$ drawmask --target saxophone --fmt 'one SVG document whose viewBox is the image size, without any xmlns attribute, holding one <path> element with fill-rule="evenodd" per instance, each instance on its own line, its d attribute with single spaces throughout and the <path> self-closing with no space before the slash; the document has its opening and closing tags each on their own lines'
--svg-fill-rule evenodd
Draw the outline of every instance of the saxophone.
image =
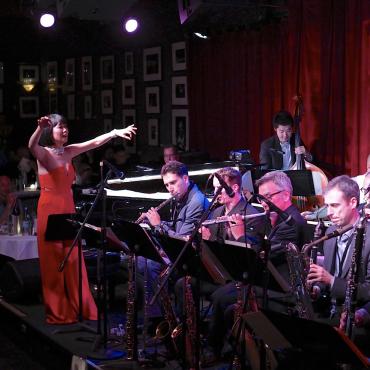
<svg viewBox="0 0 370 370">
<path fill-rule="evenodd" d="M 128 260 L 129 279 L 127 293 L 127 300 L 126 323 L 126 339 L 127 359 L 136 361 L 138 358 L 138 347 L 136 330 L 137 326 L 136 296 L 136 258 L 134 254 L 130 253 Z"/>
<path fill-rule="evenodd" d="M 158 340 L 164 341 L 170 352 L 175 351 L 177 354 L 179 351 L 178 339 L 182 333 L 181 327 L 180 329 L 177 318 L 172 305 L 170 297 L 168 293 L 164 287 L 160 292 L 159 296 L 164 314 L 165 320 L 159 323 L 156 329 L 155 334 L 155 339 Z M 159 279 L 160 283 L 167 275 L 170 267 L 169 266 L 160 273 Z M 169 340 L 171 337 L 171 341 Z"/>
<path fill-rule="evenodd" d="M 343 321 L 341 321 L 340 329 L 344 331 L 349 338 L 353 337 L 352 336 L 352 332 L 354 324 L 354 316 L 355 310 L 357 303 L 357 294 L 359 278 L 359 275 L 361 267 L 362 251 L 366 238 L 366 226 L 367 218 L 365 214 L 363 214 L 360 219 L 354 231 L 355 235 L 355 244 L 352 256 L 351 257 L 351 262 L 347 280 L 344 305 L 343 310 L 343 314 L 345 318 Z"/>
<path fill-rule="evenodd" d="M 296 245 L 292 243 L 288 243 L 285 248 L 287 264 L 289 269 L 291 290 L 296 297 L 296 307 L 299 318 L 314 319 L 314 311 L 310 295 L 309 290 L 306 283 L 307 271 L 307 264 L 305 255 L 301 254 L 298 250 Z"/>
</svg>

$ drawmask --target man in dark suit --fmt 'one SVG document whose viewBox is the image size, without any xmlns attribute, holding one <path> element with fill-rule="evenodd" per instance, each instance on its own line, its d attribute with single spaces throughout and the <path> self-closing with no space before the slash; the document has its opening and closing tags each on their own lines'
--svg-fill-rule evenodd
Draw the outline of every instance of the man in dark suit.
<svg viewBox="0 0 370 370">
<path fill-rule="evenodd" d="M 273 121 L 273 127 L 276 134 L 262 142 L 260 149 L 260 156 L 259 154 L 260 163 L 263 164 L 262 169 L 267 169 L 288 170 L 296 162 L 296 154 L 302 154 L 307 161 L 312 161 L 312 156 L 306 149 L 302 142 L 295 148 L 295 135 L 293 132 L 294 121 L 290 113 L 283 110 L 275 114 Z"/>
<path fill-rule="evenodd" d="M 292 216 L 293 222 L 288 224 L 276 214 L 271 211 L 269 220 L 263 219 L 263 232 L 269 240 L 271 244 L 271 260 L 277 269 L 286 279 L 286 286 L 290 278 L 286 264 L 284 243 L 288 242 L 299 243 L 300 229 L 306 223 L 296 207 L 292 203 L 292 186 L 289 178 L 283 171 L 276 171 L 265 174 L 257 183 L 259 193 L 273 203 L 284 212 Z M 236 304 L 237 296 L 237 291 L 234 283 L 230 283 L 219 288 L 212 294 L 211 299 L 213 306 L 213 313 L 210 322 L 208 341 L 214 354 L 221 354 L 224 340 L 225 334 L 230 323 L 231 313 L 230 305 Z M 263 203 L 264 210 L 269 211 L 267 203 Z M 257 293 L 258 298 L 261 298 L 261 289 Z M 279 309 L 285 307 L 283 303 L 278 305 Z"/>
<path fill-rule="evenodd" d="M 335 178 L 330 181 L 324 193 L 325 203 L 328 208 L 328 216 L 334 224 L 326 231 L 329 233 L 347 226 L 354 226 L 349 230 L 336 238 L 332 238 L 324 242 L 324 264 L 322 267 L 315 264 L 311 264 L 307 280 L 308 284 L 313 285 L 313 292 L 316 297 L 327 295 L 332 299 L 331 313 L 332 323 L 337 325 L 339 317 L 340 305 L 344 302 L 345 298 L 348 274 L 351 266 L 352 256 L 356 240 L 356 228 L 360 219 L 360 215 L 357 207 L 359 200 L 359 188 L 357 184 L 347 176 L 343 175 Z M 370 229 L 368 221 L 365 230 L 366 235 L 362 249 L 362 257 L 359 275 L 358 293 L 357 298 L 359 304 L 370 301 Z"/>
</svg>

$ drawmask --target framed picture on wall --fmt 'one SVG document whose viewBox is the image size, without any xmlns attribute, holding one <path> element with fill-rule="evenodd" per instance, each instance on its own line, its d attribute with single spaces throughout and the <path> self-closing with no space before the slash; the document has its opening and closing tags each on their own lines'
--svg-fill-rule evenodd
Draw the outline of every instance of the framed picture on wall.
<svg viewBox="0 0 370 370">
<path fill-rule="evenodd" d="M 102 114 L 113 114 L 113 94 L 112 90 L 102 90 L 101 93 L 101 100 Z"/>
<path fill-rule="evenodd" d="M 84 96 L 84 118 L 87 119 L 91 119 L 92 117 L 92 98 L 89 94 L 88 96 Z"/>
<path fill-rule="evenodd" d="M 49 87 L 49 91 L 53 86 L 55 90 L 58 83 L 58 63 L 55 61 L 50 61 L 52 62 L 47 62 L 46 67 L 46 77 L 47 81 L 46 81 Z"/>
<path fill-rule="evenodd" d="M 113 83 L 114 81 L 114 56 L 105 56 L 100 58 L 100 69 L 101 83 Z"/>
<path fill-rule="evenodd" d="M 49 93 L 49 112 L 50 114 L 58 112 L 58 102 L 57 93 L 53 92 L 55 93 Z"/>
<path fill-rule="evenodd" d="M 21 83 L 25 83 L 30 82 L 35 83 L 39 82 L 39 67 L 36 65 L 20 65 L 19 68 L 19 78 Z"/>
<path fill-rule="evenodd" d="M 172 144 L 176 145 L 180 151 L 187 151 L 189 148 L 189 128 L 188 109 L 172 109 Z"/>
<path fill-rule="evenodd" d="M 91 90 L 92 88 L 92 81 L 93 77 L 92 70 L 92 57 L 90 56 L 86 56 L 81 58 L 81 72 L 82 86 L 82 90 L 86 91 L 87 90 Z"/>
<path fill-rule="evenodd" d="M 133 79 L 124 79 L 126 80 L 122 80 L 122 104 L 125 105 L 134 105 L 135 103 L 135 80 Z"/>
<path fill-rule="evenodd" d="M 75 95 L 72 94 L 67 96 L 67 118 L 70 120 L 74 120 L 75 118 Z"/>
<path fill-rule="evenodd" d="M 75 89 L 75 59 L 73 58 L 69 58 L 71 59 L 66 59 L 65 64 L 65 90 L 68 91 L 74 91 Z"/>
<path fill-rule="evenodd" d="M 3 84 L 4 82 L 4 66 L 3 62 L 0 62 L 0 84 Z"/>
<path fill-rule="evenodd" d="M 185 41 L 181 41 L 183 42 L 177 42 L 172 44 L 172 67 L 173 71 L 178 71 L 187 69 L 186 68 L 186 46 Z"/>
<path fill-rule="evenodd" d="M 3 113 L 4 109 L 3 96 L 3 89 L 0 89 L 0 113 Z"/>
<path fill-rule="evenodd" d="M 19 103 L 20 115 L 21 118 L 34 118 L 39 116 L 39 98 L 34 96 L 30 97 L 20 97 Z"/>
<path fill-rule="evenodd" d="M 136 111 L 133 109 L 123 109 L 122 111 L 122 115 L 123 127 L 126 127 L 132 124 L 136 124 Z M 127 148 L 127 152 L 130 153 L 136 153 L 136 137 L 135 135 L 131 141 L 125 141 L 125 147 Z"/>
<path fill-rule="evenodd" d="M 159 144 L 159 122 L 157 118 L 152 118 L 148 119 L 148 145 L 153 146 L 158 146 Z"/>
<path fill-rule="evenodd" d="M 144 81 L 152 81 L 161 80 L 161 47 L 156 47 L 152 48 L 144 49 L 143 54 L 143 77 Z"/>
<path fill-rule="evenodd" d="M 103 123 L 104 128 L 103 126 L 104 133 L 106 133 L 112 131 L 113 126 L 112 123 L 112 119 L 110 118 L 104 118 Z"/>
<path fill-rule="evenodd" d="M 130 51 L 128 51 L 124 53 L 124 73 L 127 75 L 132 75 L 134 72 L 134 53 Z"/>
<path fill-rule="evenodd" d="M 174 76 L 176 77 L 172 77 L 172 104 L 175 105 L 187 105 L 188 103 L 187 90 L 187 77 L 185 76 Z"/>
<path fill-rule="evenodd" d="M 149 113 L 160 113 L 160 99 L 159 88 L 158 86 L 156 87 L 147 87 L 145 88 L 146 106 L 146 112 Z"/>
</svg>

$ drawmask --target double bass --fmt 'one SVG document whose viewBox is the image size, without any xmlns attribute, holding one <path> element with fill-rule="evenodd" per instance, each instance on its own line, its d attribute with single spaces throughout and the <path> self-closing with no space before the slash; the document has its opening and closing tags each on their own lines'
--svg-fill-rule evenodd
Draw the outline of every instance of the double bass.
<svg viewBox="0 0 370 370">
<path fill-rule="evenodd" d="M 324 172 L 318 167 L 311 163 L 306 161 L 303 154 L 296 154 L 296 161 L 290 169 L 293 170 L 309 170 L 312 174 L 315 194 L 311 196 L 294 196 L 293 200 L 301 212 L 306 211 L 311 211 L 323 206 L 324 203 L 323 192 L 328 183 L 328 179 Z M 303 101 L 302 96 L 299 94 L 294 97 L 295 103 L 294 121 L 295 129 L 295 148 L 301 146 L 300 124 L 301 124 L 303 112 Z"/>
</svg>

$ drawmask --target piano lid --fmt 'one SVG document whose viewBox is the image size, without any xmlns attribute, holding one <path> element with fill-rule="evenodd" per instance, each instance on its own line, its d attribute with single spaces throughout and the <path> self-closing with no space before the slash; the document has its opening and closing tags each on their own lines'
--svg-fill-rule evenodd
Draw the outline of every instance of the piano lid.
<svg viewBox="0 0 370 370">
<path fill-rule="evenodd" d="M 152 195 L 154 194 L 154 199 L 166 199 L 163 194 L 168 193 L 164 185 L 159 169 L 151 171 L 148 175 L 149 171 L 141 172 L 136 171 L 134 172 L 128 173 L 126 178 L 122 180 L 118 179 L 114 179 L 108 180 L 109 188 L 114 191 L 121 190 L 126 190 L 138 193 L 143 193 L 147 194 L 149 198 L 153 199 Z M 235 162 L 228 161 L 224 162 L 208 163 L 197 165 L 188 166 L 189 174 L 190 179 L 196 183 L 200 189 L 204 189 L 209 178 L 209 175 L 224 167 L 230 167 L 239 168 L 235 166 Z M 121 196 L 129 196 L 133 195 L 126 191 L 125 195 L 118 195 Z M 111 192 L 110 196 L 114 196 Z"/>
</svg>

